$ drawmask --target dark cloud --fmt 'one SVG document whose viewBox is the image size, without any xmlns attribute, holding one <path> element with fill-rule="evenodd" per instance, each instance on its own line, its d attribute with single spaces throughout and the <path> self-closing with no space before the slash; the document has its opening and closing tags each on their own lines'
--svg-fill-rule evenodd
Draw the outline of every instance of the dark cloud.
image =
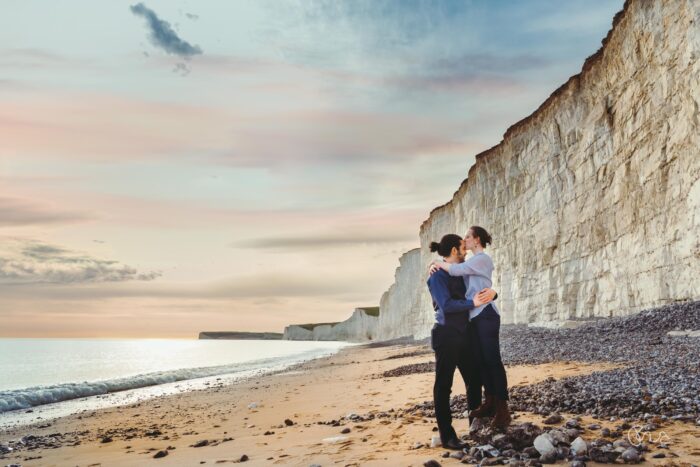
<svg viewBox="0 0 700 467">
<path fill-rule="evenodd" d="M 202 49 L 196 45 L 192 45 L 180 38 L 167 21 L 161 20 L 154 11 L 148 8 L 143 3 L 139 3 L 130 7 L 133 14 L 144 17 L 147 20 L 150 31 L 150 37 L 153 44 L 161 48 L 170 54 L 176 55 L 187 58 L 194 55 L 202 54 Z"/>
<path fill-rule="evenodd" d="M 185 63 L 177 63 L 174 67 L 172 71 L 174 73 L 178 74 L 182 76 L 185 76 L 189 74 L 191 70 L 190 69 Z"/>
<path fill-rule="evenodd" d="M 343 235 L 335 234 L 298 237 L 268 237 L 256 239 L 245 240 L 233 243 L 231 246 L 239 248 L 266 249 L 271 250 L 304 250 L 321 248 L 373 244 L 392 244 L 400 242 L 408 242 L 417 240 L 417 235 L 411 232 L 399 234 L 383 233 L 369 234 L 347 234 Z"/>
<path fill-rule="evenodd" d="M 0 197 L 0 226 L 14 226 L 44 224 L 69 223 L 83 221 L 93 217 L 83 213 L 64 211 L 58 211 L 46 206 L 42 206 L 34 202 L 14 198 Z"/>
<path fill-rule="evenodd" d="M 142 281 L 149 281 L 161 276 L 160 272 L 141 273 L 134 268 L 112 260 L 104 260 L 81 254 L 56 246 L 31 240 L 19 239 L 3 239 L 3 248 L 0 252 L 0 284 L 8 285 L 17 284 L 35 284 L 39 283 L 68 284 L 104 282 L 117 282 L 133 280 Z"/>
</svg>

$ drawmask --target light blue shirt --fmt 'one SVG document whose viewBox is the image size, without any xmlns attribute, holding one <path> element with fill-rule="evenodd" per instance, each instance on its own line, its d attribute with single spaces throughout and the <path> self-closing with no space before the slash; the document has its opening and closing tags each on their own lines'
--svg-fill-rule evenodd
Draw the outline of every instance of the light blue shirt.
<svg viewBox="0 0 700 467">
<path fill-rule="evenodd" d="M 485 288 L 492 288 L 492 282 L 491 278 L 494 267 L 491 257 L 484 252 L 480 252 L 470 257 L 462 263 L 455 264 L 451 264 L 448 271 L 451 276 L 463 276 L 467 291 L 465 297 L 468 300 L 473 300 L 476 294 Z M 479 315 L 487 305 L 491 305 L 500 316 L 500 313 L 494 301 L 491 303 L 472 309 L 469 316 L 470 320 Z"/>
</svg>

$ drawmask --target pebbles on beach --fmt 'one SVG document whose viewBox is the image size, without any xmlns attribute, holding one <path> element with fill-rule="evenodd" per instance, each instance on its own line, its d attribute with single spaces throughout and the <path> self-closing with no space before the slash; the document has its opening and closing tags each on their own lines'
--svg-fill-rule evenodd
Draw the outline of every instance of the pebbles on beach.
<svg viewBox="0 0 700 467">
<path fill-rule="evenodd" d="M 559 424 L 557 413 L 562 412 L 603 417 L 642 419 L 660 416 L 664 420 L 680 420 L 696 423 L 700 416 L 700 338 L 667 336 L 668 331 L 676 330 L 700 329 L 700 301 L 670 305 L 645 311 L 632 316 L 599 320 L 571 329 L 548 329 L 514 325 L 502 326 L 500 338 L 502 358 L 506 364 L 539 364 L 560 361 L 609 362 L 620 363 L 621 368 L 561 379 L 550 378 L 537 384 L 510 388 L 510 405 L 513 410 L 533 412 L 549 417 L 544 423 Z M 434 371 L 434 362 L 401 366 L 383 373 L 380 377 L 392 377 Z M 452 399 L 452 408 L 459 418 L 467 408 L 465 397 L 460 396 Z M 415 410 L 433 411 L 432 403 L 418 405 Z"/>
</svg>

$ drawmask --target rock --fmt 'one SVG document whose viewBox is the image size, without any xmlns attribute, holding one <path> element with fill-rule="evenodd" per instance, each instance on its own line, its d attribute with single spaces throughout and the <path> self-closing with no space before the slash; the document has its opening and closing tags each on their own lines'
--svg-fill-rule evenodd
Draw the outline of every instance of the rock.
<svg viewBox="0 0 700 467">
<path fill-rule="evenodd" d="M 431 441 L 430 447 L 432 448 L 436 448 L 442 446 L 442 442 L 440 436 L 432 436 Z"/>
<path fill-rule="evenodd" d="M 500 451 L 493 446 L 489 444 L 485 445 L 477 446 L 476 448 L 477 452 L 482 454 L 481 455 L 484 457 L 496 457 L 500 455 Z"/>
<path fill-rule="evenodd" d="M 540 458 L 540 454 L 538 450 L 533 446 L 524 449 L 523 452 L 527 456 L 532 459 Z"/>
<path fill-rule="evenodd" d="M 483 418 L 476 418 L 470 423 L 469 430 L 469 434 L 473 434 L 482 429 L 489 426 L 488 425 L 487 419 Z"/>
<path fill-rule="evenodd" d="M 449 453 L 448 457 L 451 458 L 461 460 L 465 455 L 465 453 L 461 451 L 454 451 L 450 453 Z"/>
<path fill-rule="evenodd" d="M 551 425 L 560 423 L 563 419 L 563 418 L 560 414 L 556 413 L 555 413 L 546 418 L 543 422 L 545 424 Z"/>
<path fill-rule="evenodd" d="M 254 409 L 258 408 L 258 404 L 257 402 L 253 402 L 248 405 L 248 409 Z"/>
<path fill-rule="evenodd" d="M 569 444 L 569 439 L 568 435 L 564 432 L 560 430 L 556 429 L 551 429 L 547 434 L 549 435 L 550 439 L 555 446 L 565 445 L 568 446 Z"/>
<path fill-rule="evenodd" d="M 534 446 L 540 455 L 540 456 L 544 456 L 546 454 L 555 453 L 555 448 L 550 435 L 548 433 L 537 436 L 534 441 Z"/>
<path fill-rule="evenodd" d="M 611 449 L 596 447 L 589 447 L 588 451 L 590 459 L 595 462 L 606 463 L 613 463 L 619 456 L 621 454 Z"/>
<path fill-rule="evenodd" d="M 441 464 L 437 461 L 433 459 L 431 459 L 423 463 L 423 466 L 426 467 L 441 467 Z"/>
<path fill-rule="evenodd" d="M 335 444 L 342 443 L 348 441 L 348 437 L 344 436 L 336 436 L 334 437 L 330 437 L 322 439 L 323 444 L 324 443 L 331 444 Z"/>
<path fill-rule="evenodd" d="M 571 462 L 570 461 L 569 467 L 586 467 L 586 463 L 583 461 L 579 460 L 575 460 Z"/>
<path fill-rule="evenodd" d="M 631 443 L 629 441 L 622 439 L 621 439 L 613 442 L 613 447 L 616 448 L 621 447 L 626 449 L 632 447 Z"/>
<path fill-rule="evenodd" d="M 342 431 L 341 429 L 341 434 L 347 434 L 351 432 L 351 429 L 346 427 Z"/>
<path fill-rule="evenodd" d="M 411 448 L 412 449 L 419 449 L 424 447 L 425 445 L 423 443 L 419 442 L 415 442 Z"/>
<path fill-rule="evenodd" d="M 443 458 L 449 458 L 451 453 L 449 452 L 451 451 L 447 451 L 445 452 L 440 456 Z"/>
<path fill-rule="evenodd" d="M 492 458 L 485 458 L 481 461 L 480 465 L 483 466 L 491 466 L 502 465 L 505 458 L 501 457 L 494 457 Z"/>
<path fill-rule="evenodd" d="M 169 454 L 167 450 L 160 450 L 152 457 L 155 458 L 161 458 L 166 456 Z"/>
<path fill-rule="evenodd" d="M 263 435 L 266 436 L 272 435 L 276 433 L 273 431 L 268 431 L 270 430 L 266 431 L 265 431 Z"/>
<path fill-rule="evenodd" d="M 638 451 L 635 448 L 631 447 L 625 450 L 622 454 L 621 457 L 624 462 L 630 464 L 636 464 L 641 462 L 641 457 Z"/>
<path fill-rule="evenodd" d="M 571 451 L 576 455 L 582 454 L 586 454 L 588 449 L 587 443 L 586 442 L 583 438 L 579 437 L 577 437 L 571 444 Z"/>
<path fill-rule="evenodd" d="M 599 430 L 601 427 L 601 425 L 597 424 L 589 424 L 587 427 L 588 429 L 593 430 Z"/>
<path fill-rule="evenodd" d="M 542 454 L 538 460 L 543 464 L 554 464 L 557 460 L 557 454 L 556 449 L 555 451 L 547 452 L 546 454 Z"/>
<path fill-rule="evenodd" d="M 290 419 L 285 419 L 284 422 L 285 425 L 288 426 L 292 426 L 296 423 Z"/>
<path fill-rule="evenodd" d="M 196 448 L 207 446 L 209 445 L 209 440 L 205 439 L 201 440 L 190 446 Z"/>
<path fill-rule="evenodd" d="M 239 462 L 245 462 L 249 460 L 249 457 L 245 454 L 244 454 L 240 457 Z"/>
<path fill-rule="evenodd" d="M 106 437 L 101 438 L 100 443 L 109 443 L 113 441 L 113 438 L 109 436 L 104 436 Z"/>
</svg>

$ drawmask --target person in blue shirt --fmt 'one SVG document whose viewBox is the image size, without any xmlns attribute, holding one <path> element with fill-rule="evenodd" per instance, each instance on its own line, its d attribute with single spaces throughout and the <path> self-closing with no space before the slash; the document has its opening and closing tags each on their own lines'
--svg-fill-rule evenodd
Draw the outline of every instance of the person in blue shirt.
<svg viewBox="0 0 700 467">
<path fill-rule="evenodd" d="M 435 411 L 439 431 L 443 447 L 450 449 L 461 449 L 465 447 L 458 437 L 452 425 L 452 418 L 450 408 L 450 397 L 455 369 L 459 369 L 467 390 L 469 408 L 473 410 L 481 404 L 481 382 L 479 374 L 479 357 L 473 354 L 478 350 L 469 321 L 469 312 L 473 309 L 491 302 L 497 294 L 491 289 L 485 289 L 466 300 L 466 286 L 461 277 L 451 277 L 447 272 L 440 270 L 430 276 L 427 283 L 433 302 L 435 313 L 435 324 L 431 332 L 431 346 L 435 352 L 436 364 L 435 382 L 433 390 Z M 441 239 L 440 243 L 432 242 L 430 246 L 431 251 L 440 254 L 448 264 L 459 264 L 465 259 L 461 248 L 462 240 L 458 235 L 448 234 Z"/>
</svg>

